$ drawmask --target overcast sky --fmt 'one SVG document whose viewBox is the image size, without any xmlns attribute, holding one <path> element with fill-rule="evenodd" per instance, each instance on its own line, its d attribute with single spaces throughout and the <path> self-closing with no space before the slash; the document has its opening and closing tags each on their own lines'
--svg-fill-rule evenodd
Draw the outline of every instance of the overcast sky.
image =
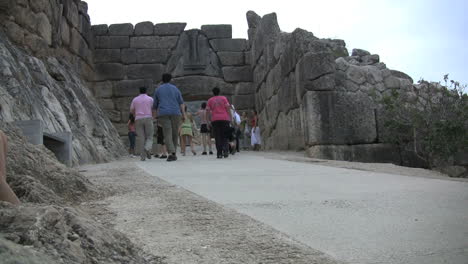
<svg viewBox="0 0 468 264">
<path fill-rule="evenodd" d="M 389 68 L 406 72 L 416 81 L 422 78 L 433 81 L 441 81 L 444 74 L 449 73 L 452 78 L 464 83 L 468 83 L 468 14 L 468 0 L 312 0 L 307 1 L 281 0 L 233 0 L 229 1 L 213 0 L 181 0 L 161 1 L 139 0 L 87 0 L 92 24 L 136 23 L 149 20 L 154 23 L 177 22 L 187 22 L 186 29 L 197 28 L 205 24 L 233 24 L 233 38 L 247 38 L 247 24 L 245 15 L 248 10 L 252 10 L 261 16 L 276 11 L 281 31 L 291 32 L 297 27 L 313 32 L 315 36 L 322 38 L 337 38 L 345 40 L 349 51 L 355 48 L 365 49 L 374 54 L 379 54 L 382 62 L 386 63 Z"/>
</svg>

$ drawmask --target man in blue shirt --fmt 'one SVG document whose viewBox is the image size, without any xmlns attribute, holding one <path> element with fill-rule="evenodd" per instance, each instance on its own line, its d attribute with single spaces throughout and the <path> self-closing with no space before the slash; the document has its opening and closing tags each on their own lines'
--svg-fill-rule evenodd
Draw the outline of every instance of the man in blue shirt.
<svg viewBox="0 0 468 264">
<path fill-rule="evenodd" d="M 157 88 L 154 94 L 154 103 L 153 108 L 156 110 L 159 121 L 163 130 L 164 138 L 164 142 L 170 155 L 168 156 L 167 161 L 173 161 L 177 160 L 176 151 L 179 136 L 178 131 L 181 121 L 185 117 L 184 104 L 181 93 L 175 85 L 169 83 L 172 78 L 171 74 L 165 73 L 162 77 L 162 84 Z"/>
</svg>

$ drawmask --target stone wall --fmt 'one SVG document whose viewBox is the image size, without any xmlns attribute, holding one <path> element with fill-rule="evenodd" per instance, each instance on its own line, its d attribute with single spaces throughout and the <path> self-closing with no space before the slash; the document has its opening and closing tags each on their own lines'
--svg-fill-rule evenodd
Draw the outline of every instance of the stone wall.
<svg viewBox="0 0 468 264">
<path fill-rule="evenodd" d="M 249 12 L 247 16 L 249 27 L 249 41 L 251 45 L 251 63 L 253 71 L 254 87 L 256 91 L 255 104 L 259 114 L 259 121 L 266 149 L 305 150 L 309 156 L 318 158 L 372 162 L 386 162 L 401 163 L 400 153 L 392 146 L 388 144 L 383 136 L 383 126 L 379 122 L 379 106 L 375 100 L 393 88 L 410 88 L 413 82 L 410 77 L 403 73 L 387 69 L 385 65 L 379 61 L 379 57 L 363 50 L 354 50 L 350 57 L 343 40 L 319 39 L 309 32 L 299 29 L 291 33 L 280 32 L 275 13 L 269 14 L 261 18 L 253 12 Z"/>
<path fill-rule="evenodd" d="M 198 29 L 185 30 L 186 23 L 168 23 L 154 24 L 150 22 L 142 22 L 135 25 L 129 24 L 97 25 L 92 26 L 92 31 L 95 36 L 94 60 L 96 69 L 96 73 L 94 85 L 94 93 L 123 138 L 126 142 L 127 128 L 126 123 L 128 119 L 130 102 L 139 92 L 139 87 L 144 86 L 149 87 L 149 95 L 153 94 L 155 88 L 160 83 L 162 74 L 166 72 L 171 73 L 174 77 L 173 81 L 181 90 L 184 100 L 188 102 L 196 102 L 206 100 L 213 95 L 211 91 L 215 86 L 221 88 L 222 94 L 227 96 L 238 109 L 252 109 L 254 105 L 254 96 L 251 84 L 252 74 L 249 62 L 249 47 L 246 39 L 232 39 L 232 25 L 205 25 Z"/>
<path fill-rule="evenodd" d="M 0 104 L 2 108 L 0 115 L 1 122 L 38 119 L 43 122 L 45 131 L 50 133 L 66 131 L 73 133 L 73 164 L 109 161 L 125 152 L 117 132 L 101 109 L 87 85 L 87 81 L 94 80 L 93 57 L 93 39 L 86 2 L 71 0 L 0 0 Z"/>
<path fill-rule="evenodd" d="M 90 18 L 87 13 L 88 7 L 86 2 L 74 0 L 0 0 L 0 16 L 3 22 L 1 23 L 7 35 L 14 44 L 24 48 L 32 55 L 40 58 L 53 56 L 65 58 L 81 75 L 85 80 L 90 81 L 93 77 L 93 39 L 91 30 Z"/>
</svg>

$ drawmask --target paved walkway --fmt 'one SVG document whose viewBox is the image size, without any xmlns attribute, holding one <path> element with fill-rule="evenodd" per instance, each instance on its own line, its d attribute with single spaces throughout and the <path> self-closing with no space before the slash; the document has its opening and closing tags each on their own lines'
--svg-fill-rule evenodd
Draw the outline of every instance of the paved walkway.
<svg viewBox="0 0 468 264">
<path fill-rule="evenodd" d="M 237 211 L 246 214 L 283 232 L 295 239 L 336 258 L 351 263 L 402 263 L 409 264 L 434 263 L 468 264 L 468 182 L 397 175 L 322 166 L 314 164 L 266 158 L 260 153 L 245 152 L 220 161 L 211 156 L 193 156 L 179 157 L 179 161 L 171 163 L 154 159 L 143 162 L 137 161 L 138 166 L 149 173 Z"/>
</svg>

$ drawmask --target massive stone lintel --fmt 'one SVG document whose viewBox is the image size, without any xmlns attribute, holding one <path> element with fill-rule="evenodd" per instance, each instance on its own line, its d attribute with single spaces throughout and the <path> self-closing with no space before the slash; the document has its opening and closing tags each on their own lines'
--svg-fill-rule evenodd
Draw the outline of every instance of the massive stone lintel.
<svg viewBox="0 0 468 264">
<path fill-rule="evenodd" d="M 133 64 L 128 66 L 128 70 L 127 75 L 128 79 L 151 79 L 156 82 L 160 81 L 162 79 L 162 75 L 164 72 L 164 66 L 161 64 Z"/>
<path fill-rule="evenodd" d="M 226 83 L 223 79 L 214 77 L 204 76 L 188 76 L 184 77 L 174 78 L 173 82 L 180 90 L 184 99 L 188 101 L 199 100 L 205 100 L 209 99 L 212 95 L 212 89 L 216 87 L 220 88 L 222 95 L 230 96 L 234 94 L 234 88 L 232 84 Z"/>
<path fill-rule="evenodd" d="M 113 93 L 115 97 L 128 97 L 137 96 L 139 93 L 139 88 L 142 87 L 146 87 L 148 90 L 148 94 L 152 94 L 154 91 L 153 79 L 142 79 L 140 80 L 123 80 L 115 83 L 114 86 Z"/>
<path fill-rule="evenodd" d="M 131 37 L 130 42 L 130 46 L 131 48 L 152 49 L 172 49 L 177 45 L 178 37 L 176 36 L 166 36 L 162 37 L 156 36 L 143 36 L 141 37 Z"/>
<path fill-rule="evenodd" d="M 230 66 L 228 67 L 223 67 L 223 71 L 224 79 L 228 82 L 250 82 L 253 80 L 253 76 L 252 71 L 250 66 L 239 66 L 241 67 L 234 66 Z"/>
</svg>

